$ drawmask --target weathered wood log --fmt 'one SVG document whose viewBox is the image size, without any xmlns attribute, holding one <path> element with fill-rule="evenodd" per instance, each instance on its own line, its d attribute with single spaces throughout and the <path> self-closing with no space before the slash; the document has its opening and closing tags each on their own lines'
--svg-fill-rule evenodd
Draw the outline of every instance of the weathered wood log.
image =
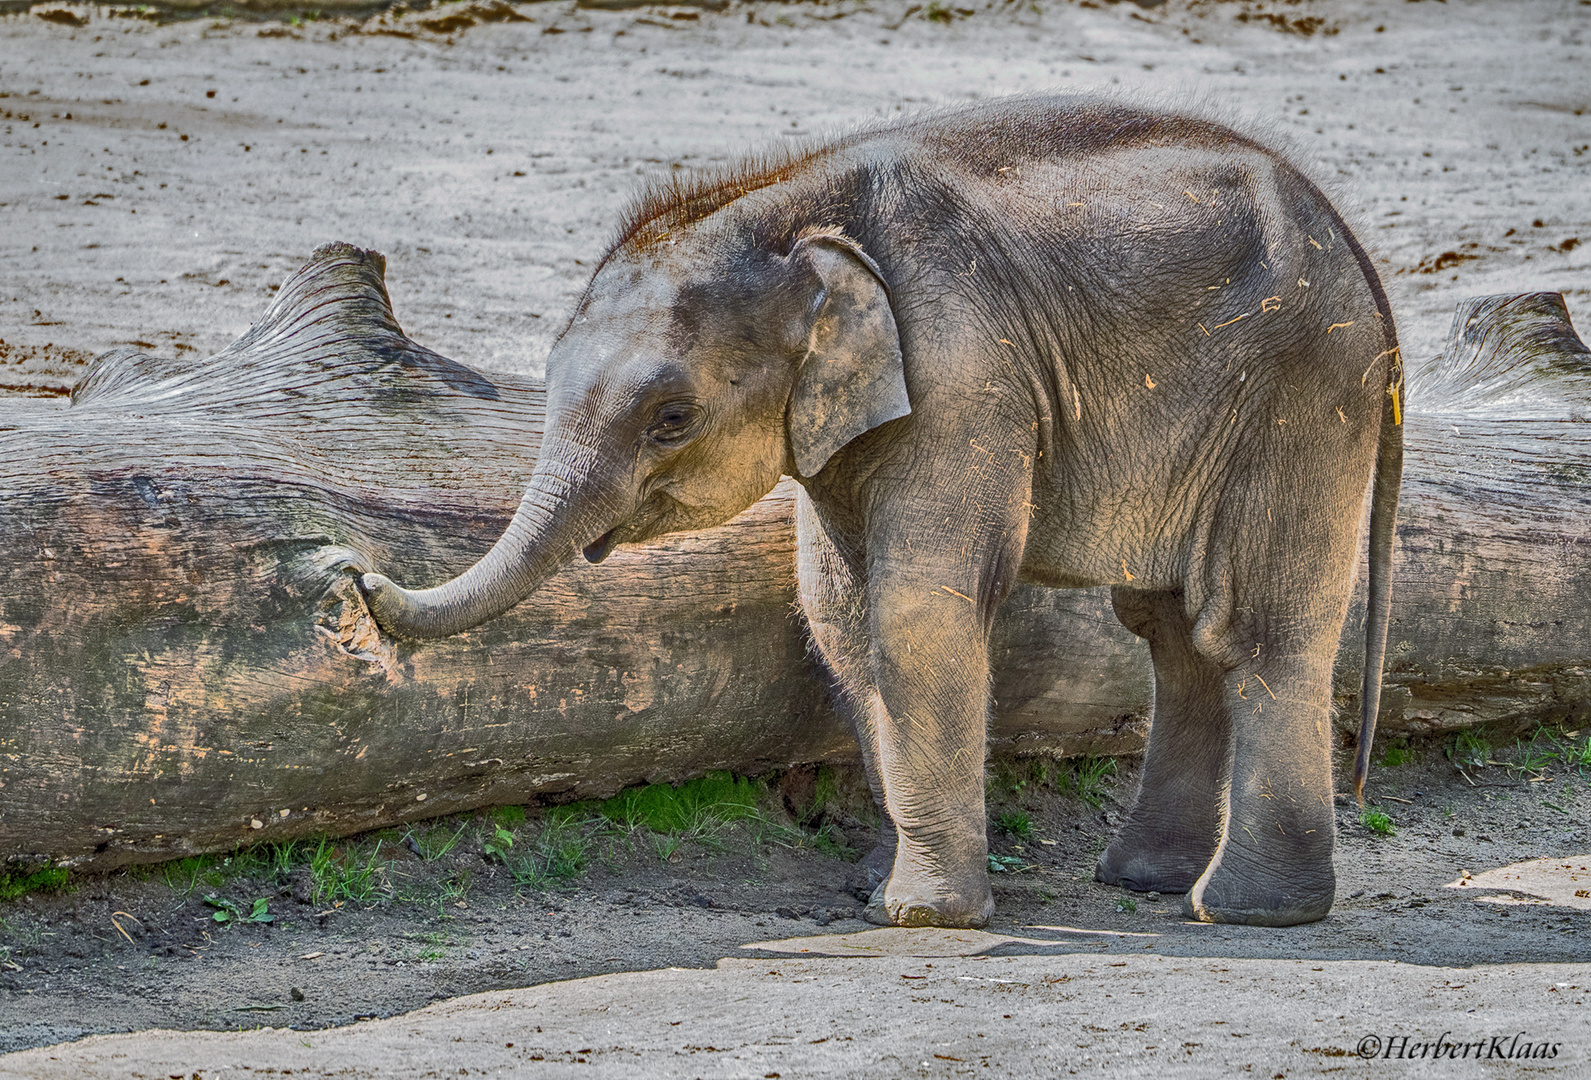
<svg viewBox="0 0 1591 1080">
<path fill-rule="evenodd" d="M 415 646 L 386 639 L 371 621 L 348 571 L 377 565 L 409 583 L 443 580 L 480 557 L 507 523 L 532 466 L 541 433 L 541 390 L 535 381 L 472 371 L 404 338 L 387 304 L 380 257 L 337 244 L 320 250 L 243 339 L 202 363 L 160 359 L 128 349 L 107 354 L 74 391 L 71 409 L 0 422 L 0 573 L 0 856 L 108 866 L 322 832 L 345 833 L 483 805 L 606 794 L 640 780 L 676 780 L 721 767 L 752 774 L 789 763 L 854 759 L 854 740 L 831 711 L 794 606 L 792 495 L 787 483 L 727 526 L 616 554 L 599 568 L 576 562 L 507 616 L 455 638 Z M 1408 423 L 1409 454 L 1384 731 L 1432 731 L 1479 719 L 1561 716 L 1583 707 L 1578 678 L 1586 655 L 1582 480 L 1591 463 L 1575 411 L 1591 400 L 1585 363 L 1560 302 L 1531 297 L 1482 301 L 1441 360 L 1418 373 Z M 1149 693 L 1146 650 L 1113 620 L 1107 592 L 1019 589 L 996 624 L 993 745 L 997 753 L 1127 752 L 1142 746 Z M 1359 613 L 1346 631 L 1339 683 L 1347 706 L 1358 676 Z"/>
<path fill-rule="evenodd" d="M 1410 372 L 1405 465 L 1388 659 L 1380 719 L 1382 732 L 1426 734 L 1486 723 L 1523 728 L 1538 722 L 1580 722 L 1591 708 L 1591 534 L 1591 353 L 1576 335 L 1560 293 L 1476 297 L 1459 304 L 1444 352 Z M 1362 597 L 1358 598 L 1338 658 L 1338 686 L 1347 690 L 1360 669 Z"/>
</svg>

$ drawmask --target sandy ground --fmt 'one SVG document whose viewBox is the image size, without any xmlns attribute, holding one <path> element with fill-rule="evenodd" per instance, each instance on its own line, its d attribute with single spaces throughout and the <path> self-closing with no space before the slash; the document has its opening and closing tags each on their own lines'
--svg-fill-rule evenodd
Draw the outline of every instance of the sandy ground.
<svg viewBox="0 0 1591 1080">
<path fill-rule="evenodd" d="M 1548 1059 L 1443 1062 L 1457 1076 L 1503 1067 L 1578 1076 L 1591 1066 L 1591 903 L 1591 840 L 1591 777 L 1553 769 L 1540 781 L 1494 766 L 1465 779 L 1435 747 L 1414 762 L 1377 769 L 1374 801 L 1398 823 L 1391 837 L 1363 828 L 1346 797 L 1339 808 L 1338 902 L 1326 921 L 1284 930 L 1185 923 L 1176 897 L 1127 896 L 1090 880 L 1092 867 L 1136 782 L 1132 766 L 1106 788 L 1101 812 L 1049 789 L 1006 793 L 992 808 L 1028 810 L 1035 828 L 1026 842 L 992 829 L 992 851 L 1021 858 L 1027 870 L 994 876 L 998 913 L 989 933 L 874 931 L 858 920 L 848 863 L 807 851 L 686 848 L 680 861 L 661 861 L 642 846 L 561 889 L 519 891 L 483 870 L 478 843 L 463 843 L 449 869 L 477 868 L 466 903 L 424 906 L 386 900 L 328 915 L 260 882 L 220 890 L 239 899 L 269 894 L 276 925 L 216 929 L 199 897 L 123 873 L 0 908 L 18 971 L 0 973 L 0 1045 L 40 1047 L 0 1057 L 0 1077 L 193 1077 L 245 1070 L 339 1077 L 514 1075 L 545 1069 L 623 1076 L 950 1076 L 989 1066 L 1022 1077 L 1104 1068 L 1126 1075 L 1321 1075 L 1355 1066 L 1364 1039 L 1474 1043 L 1500 1037 L 1558 1050 Z M 426 868 L 407 861 L 392 868 L 412 885 Z M 118 937 L 111 916 L 137 940 Z"/>
<path fill-rule="evenodd" d="M 1099 87 L 1175 103 L 1200 102 L 1287 145 L 1349 212 L 1387 280 L 1408 357 L 1438 352 L 1458 297 L 1494 291 L 1563 290 L 1577 311 L 1591 285 L 1591 69 L 1586 62 L 1591 9 L 1576 0 L 1318 2 L 1278 6 L 1289 17 L 1327 20 L 1309 37 L 1233 17 L 1259 5 L 1176 1 L 1146 12 L 1133 4 L 1010 6 L 940 24 L 896 4 L 838 4 L 763 5 L 681 20 L 690 8 L 596 13 L 553 2 L 519 8 L 533 22 L 478 25 L 444 37 L 409 19 L 322 22 L 305 29 L 208 19 L 163 26 L 93 14 L 80 30 L 25 16 L 0 20 L 0 333 L 8 356 L 82 357 L 128 342 L 159 350 L 216 351 L 249 325 L 278 283 L 318 244 L 335 238 L 386 252 L 396 309 L 410 335 L 448 356 L 490 369 L 536 372 L 639 177 L 737 155 L 758 144 L 832 130 L 923 105 L 1046 87 Z"/>
<path fill-rule="evenodd" d="M 1400 1073 L 1414 1069 L 1445 1076 L 1545 1073 L 1579 1077 L 1588 1068 L 1587 965 L 1517 965 L 1506 971 L 1435 969 L 1356 962 L 1180 960 L 1157 956 L 1046 956 L 1061 933 L 966 943 L 995 953 L 963 959 L 921 931 L 881 930 L 858 940 L 876 954 L 866 959 L 726 959 L 711 971 L 670 970 L 611 976 L 455 1000 L 400 1018 L 315 1034 L 279 1030 L 239 1035 L 121 1036 L 0 1059 L 0 1069 L 35 1078 L 235 1075 L 243 1072 L 322 1076 L 602 1075 L 619 1077 L 1053 1076 L 1098 1073 L 1127 1077 Z M 1395 1022 L 1379 1008 L 1381 994 L 1400 1002 Z M 1519 1035 L 1546 1028 L 1555 1032 L 1548 1040 Z M 1508 1060 L 1523 1045 L 1537 1058 Z M 832 940 L 791 943 L 822 948 Z"/>
<path fill-rule="evenodd" d="M 1174 1 L 1148 10 L 1131 3 L 946 8 L 948 23 L 899 3 L 580 11 L 563 2 L 519 6 L 520 23 L 432 12 L 302 26 L 207 19 L 162 25 L 77 7 L 83 27 L 26 15 L 0 19 L 0 380 L 0 411 L 53 407 L 90 357 L 117 344 L 208 354 L 238 335 L 315 245 L 336 238 L 385 251 L 396 311 L 413 338 L 480 367 L 535 373 L 637 180 L 918 106 L 1048 86 L 1091 87 L 1208 108 L 1284 144 L 1334 194 L 1379 262 L 1410 358 L 1438 352 L 1458 298 L 1490 292 L 1560 289 L 1580 317 L 1591 289 L 1591 4 L 1578 1 L 1255 3 Z M 1591 804 L 1584 779 L 1531 785 L 1503 771 L 1472 788 L 1433 750 L 1424 764 L 1379 772 L 1376 793 L 1403 828 L 1391 839 L 1368 835 L 1343 806 L 1338 907 L 1325 923 L 1283 932 L 1184 925 L 1170 897 L 1118 912 L 1117 893 L 1087 881 L 1111 820 L 1070 799 L 1043 802 L 1041 870 L 999 883 L 999 933 L 1047 942 L 1005 944 L 997 958 L 923 961 L 918 938 L 885 959 L 717 959 L 792 932 L 859 932 L 842 862 L 815 857 L 695 855 L 678 867 L 627 861 L 551 902 L 487 883 L 452 920 L 442 958 L 398 957 L 404 919 L 376 909 L 199 939 L 199 902 L 120 875 L 1 910 L 0 1049 L 128 1029 L 345 1024 L 477 990 L 492 992 L 338 1032 L 113 1036 L 0 1057 L 0 1075 L 215 1075 L 220 1068 L 349 1076 L 412 1076 L 582 1068 L 627 1075 L 942 1075 L 987 1066 L 1038 1076 L 1109 1064 L 1123 1072 L 1286 1075 L 1365 1068 L 1351 1057 L 1363 1035 L 1562 1043 L 1558 1057 L 1529 1064 L 1571 1075 L 1588 1061 L 1591 928 L 1560 872 L 1553 903 L 1479 903 L 1449 882 L 1541 856 L 1584 864 Z M 120 910 L 153 927 L 124 943 L 107 921 Z M 1444 1061 L 1454 1074 L 1501 1066 Z M 700 970 L 607 974 L 674 964 Z"/>
</svg>

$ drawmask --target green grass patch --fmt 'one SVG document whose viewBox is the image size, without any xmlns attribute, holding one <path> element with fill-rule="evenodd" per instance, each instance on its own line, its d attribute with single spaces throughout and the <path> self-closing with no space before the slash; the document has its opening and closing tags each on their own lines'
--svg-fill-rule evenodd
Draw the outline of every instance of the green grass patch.
<svg viewBox="0 0 1591 1080">
<path fill-rule="evenodd" d="M 986 801 L 1001 802 L 1019 798 L 1027 791 L 1052 788 L 1065 767 L 1059 762 L 1043 757 L 992 760 L 986 769 L 985 784 Z"/>
<path fill-rule="evenodd" d="M 221 855 L 200 855 L 185 857 L 161 863 L 140 865 L 129 868 L 129 872 L 137 879 L 147 881 L 159 881 L 173 891 L 185 897 L 192 894 L 203 884 L 213 888 L 222 884 L 225 877 L 210 883 L 205 880 L 210 871 L 220 863 Z"/>
<path fill-rule="evenodd" d="M 1075 797 L 1095 810 L 1100 809 L 1108 789 L 1107 780 L 1117 774 L 1117 764 L 1114 758 L 1085 756 L 1070 761 L 1068 770 L 1062 773 L 1058 786 L 1061 793 Z"/>
<path fill-rule="evenodd" d="M 515 847 L 503 860 L 517 886 L 542 889 L 572 881 L 585 873 L 597 835 L 607 826 L 606 820 L 586 814 L 580 804 L 550 809 L 543 817 L 536 835 Z"/>
<path fill-rule="evenodd" d="M 1039 757 L 992 761 L 986 773 L 986 799 L 991 802 L 1006 802 L 1020 798 L 1029 791 L 1049 790 L 1081 800 L 1095 809 L 1099 809 L 1108 790 L 1108 780 L 1117 773 L 1117 764 L 1114 758 L 1087 755 L 1060 761 Z"/>
<path fill-rule="evenodd" d="M 1033 832 L 1033 824 L 1030 816 L 1022 810 L 1012 809 L 1000 812 L 995 819 L 996 827 L 1011 836 L 1018 839 L 1026 839 L 1031 837 Z"/>
<path fill-rule="evenodd" d="M 435 822 L 411 828 L 405 835 L 405 842 L 412 842 L 412 848 L 424 861 L 435 861 L 448 855 L 455 849 L 469 826 L 469 820 L 457 823 L 456 828 L 451 821 Z"/>
<path fill-rule="evenodd" d="M 837 777 L 833 769 L 827 766 L 818 766 L 814 787 L 814 795 L 811 807 L 802 812 L 799 819 L 802 824 L 807 824 L 831 809 L 840 807 L 843 801 L 840 791 Z"/>
<path fill-rule="evenodd" d="M 358 839 L 338 842 L 322 837 L 312 851 L 307 852 L 312 885 L 311 894 L 315 903 L 338 905 L 350 902 L 366 905 L 381 896 L 391 896 L 392 890 L 388 876 L 388 863 L 380 858 L 383 841 L 378 838 L 366 854 L 360 852 Z"/>
<path fill-rule="evenodd" d="M 522 806 L 496 807 L 473 814 L 339 839 L 328 837 L 259 844 L 226 854 L 208 854 L 131 867 L 126 872 L 141 881 L 162 883 L 181 898 L 202 898 L 217 923 L 264 922 L 271 913 L 254 898 L 266 883 L 282 886 L 307 880 L 308 900 L 317 906 L 368 905 L 391 899 L 434 906 L 442 918 L 469 893 L 471 861 L 422 867 L 394 859 L 406 847 L 425 865 L 468 855 L 507 870 L 517 888 L 543 889 L 573 883 L 601 857 L 616 866 L 639 849 L 669 860 L 689 843 L 721 850 L 731 829 L 740 843 L 805 848 L 845 860 L 857 858 L 838 825 L 824 820 L 824 809 L 842 806 L 847 798 L 832 770 L 818 769 L 812 805 L 791 820 L 766 782 L 719 771 L 677 786 L 654 784 L 629 789 L 607 800 L 582 802 L 531 813 Z M 0 875 L 0 901 L 66 885 L 66 869 L 47 867 Z"/>
<path fill-rule="evenodd" d="M 55 892 L 65 889 L 69 881 L 69 872 L 64 868 L 47 865 L 29 870 L 14 870 L 0 874 L 0 900 L 9 901 L 30 893 Z"/>
<path fill-rule="evenodd" d="M 758 817 L 765 787 L 753 780 L 722 771 L 709 774 L 681 785 L 652 784 L 627 790 L 596 805 L 596 814 L 630 831 L 645 828 L 657 833 L 685 833 L 709 832 L 733 822 Z"/>
<path fill-rule="evenodd" d="M 525 823 L 528 817 L 526 809 L 522 806 L 503 806 L 493 808 L 487 812 L 488 819 L 496 826 L 510 830 L 514 829 Z"/>
<path fill-rule="evenodd" d="M 1396 834 L 1395 824 L 1390 816 L 1382 811 L 1366 807 L 1360 814 L 1360 822 L 1366 829 L 1380 836 L 1391 836 Z"/>
<path fill-rule="evenodd" d="M 1477 732 L 1470 730 L 1462 730 L 1455 735 L 1447 750 L 1447 756 L 1454 765 L 1462 770 L 1471 770 L 1480 768 L 1490 761 L 1492 753 L 1492 744 Z"/>
<path fill-rule="evenodd" d="M 1393 768 L 1399 767 L 1415 761 L 1416 753 L 1404 743 L 1395 743 L 1386 747 L 1382 760 L 1378 763 L 1380 767 Z"/>
<path fill-rule="evenodd" d="M 1582 776 L 1591 775 L 1591 735 L 1581 739 L 1581 732 L 1543 727 L 1537 728 L 1528 740 L 1520 740 L 1509 756 L 1508 766 L 1512 770 L 1540 775 L 1552 768 Z"/>
<path fill-rule="evenodd" d="M 421 933 L 404 933 L 403 937 L 417 943 L 418 951 L 412 954 L 409 959 L 424 961 L 431 961 L 443 958 L 448 948 L 458 944 L 446 934 L 439 932 L 425 932 Z"/>
</svg>

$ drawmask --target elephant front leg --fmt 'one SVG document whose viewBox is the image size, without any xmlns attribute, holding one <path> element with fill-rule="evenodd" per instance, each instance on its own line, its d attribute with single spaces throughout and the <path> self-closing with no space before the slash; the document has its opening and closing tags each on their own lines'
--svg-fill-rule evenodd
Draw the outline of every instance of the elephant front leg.
<svg viewBox="0 0 1591 1080">
<path fill-rule="evenodd" d="M 1128 817 L 1096 865 L 1096 880 L 1138 891 L 1185 894 L 1205 870 L 1215 852 L 1220 825 L 1219 806 L 1229 763 L 1231 729 L 1226 707 L 1224 674 L 1217 663 L 1199 654 L 1192 643 L 1193 621 L 1185 611 L 1181 590 L 1152 592 L 1116 589 L 1113 596 L 1116 613 L 1126 627 L 1150 643 L 1155 683 L 1151 726 L 1139 792 Z"/>
<path fill-rule="evenodd" d="M 879 692 L 871 719 L 877 735 L 878 766 L 888 809 L 899 834 L 894 863 L 882 896 L 882 912 L 874 905 L 869 917 L 903 926 L 982 927 L 991 918 L 994 905 L 988 877 L 984 784 L 988 669 L 986 621 L 976 608 L 977 585 L 968 582 L 938 583 L 916 577 L 879 583 L 871 590 L 874 631 L 873 653 Z"/>
<path fill-rule="evenodd" d="M 1226 675 L 1226 703 L 1233 730 L 1231 777 L 1224 822 L 1213 859 L 1185 897 L 1185 914 L 1203 921 L 1273 926 L 1293 925 L 1322 919 L 1334 900 L 1335 878 L 1332 862 L 1335 817 L 1332 800 L 1329 725 L 1331 651 L 1321 648 L 1308 655 L 1253 663 Z"/>
<path fill-rule="evenodd" d="M 866 775 L 881 822 L 874 847 L 858 862 L 857 873 L 864 888 L 878 890 L 890 875 L 897 849 L 897 831 L 887 809 L 877 760 L 878 734 L 872 718 L 879 710 L 878 693 L 872 678 L 865 601 L 865 585 L 855 542 L 845 543 L 842 530 L 825 520 L 803 489 L 796 497 L 797 569 L 800 600 L 814 645 L 831 678 L 831 699 L 837 712 L 851 725 L 858 743 Z M 874 899 L 881 904 L 881 891 Z"/>
</svg>

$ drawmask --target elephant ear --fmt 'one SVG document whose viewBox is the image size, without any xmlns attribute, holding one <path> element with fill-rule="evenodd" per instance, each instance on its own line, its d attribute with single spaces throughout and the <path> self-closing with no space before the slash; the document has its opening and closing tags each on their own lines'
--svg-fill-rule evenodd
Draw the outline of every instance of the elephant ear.
<svg viewBox="0 0 1591 1080">
<path fill-rule="evenodd" d="M 788 415 L 788 432 L 796 468 L 800 477 L 814 477 L 842 447 L 865 432 L 911 412 L 905 381 L 899 335 L 886 287 L 876 264 L 853 242 L 844 236 L 824 233 L 801 238 L 790 253 L 791 263 L 804 263 L 820 284 L 809 306 L 808 348 L 796 378 Z"/>
</svg>

